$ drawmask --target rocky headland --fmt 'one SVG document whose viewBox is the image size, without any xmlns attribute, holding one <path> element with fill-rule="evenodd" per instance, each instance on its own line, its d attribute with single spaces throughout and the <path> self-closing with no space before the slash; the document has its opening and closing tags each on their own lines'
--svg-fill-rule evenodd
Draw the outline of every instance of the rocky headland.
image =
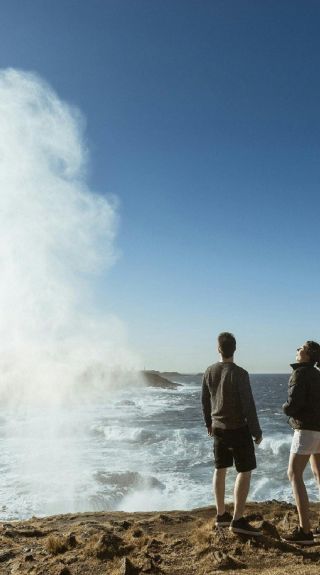
<svg viewBox="0 0 320 575">
<path fill-rule="evenodd" d="M 263 503 L 250 503 L 247 507 L 247 515 L 254 524 L 262 528 L 263 536 L 256 539 L 235 535 L 226 528 L 219 531 L 213 527 L 215 511 L 213 507 L 197 509 L 190 511 L 153 512 L 143 513 L 105 512 L 61 515 L 44 518 L 33 518 L 27 521 L 0 523 L 1 548 L 0 553 L 0 574 L 12 575 L 141 575 L 145 574 L 172 575 L 212 575 L 220 573 L 252 575 L 320 575 L 320 541 L 310 548 L 281 542 L 281 534 L 296 526 L 297 518 L 295 507 L 285 502 L 270 501 Z M 318 524 L 320 504 L 311 504 L 312 524 Z"/>
<path fill-rule="evenodd" d="M 177 389 L 181 384 L 173 382 L 163 375 L 156 371 L 149 370 L 145 370 L 141 372 L 141 374 L 143 379 L 147 386 L 154 387 L 158 387 L 166 389 Z"/>
</svg>

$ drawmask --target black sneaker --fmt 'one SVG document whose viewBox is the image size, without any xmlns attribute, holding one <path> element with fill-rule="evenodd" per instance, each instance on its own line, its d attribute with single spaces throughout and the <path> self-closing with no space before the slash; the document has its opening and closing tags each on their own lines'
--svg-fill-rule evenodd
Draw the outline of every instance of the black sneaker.
<svg viewBox="0 0 320 575">
<path fill-rule="evenodd" d="M 237 520 L 232 520 L 232 521 L 229 528 L 231 532 L 252 536 L 261 536 L 264 534 L 258 529 L 257 529 L 251 525 L 250 524 L 243 516 L 242 518 L 241 518 Z"/>
<path fill-rule="evenodd" d="M 314 536 L 312 532 L 307 533 L 307 534 L 303 531 L 301 527 L 297 527 L 291 532 L 293 533 L 281 537 L 282 540 L 289 543 L 293 543 L 305 545 L 310 545 L 314 544 Z"/>
<path fill-rule="evenodd" d="M 315 528 L 313 532 L 313 535 L 315 539 L 316 539 L 320 538 L 320 526 L 319 526 Z"/>
<path fill-rule="evenodd" d="M 216 518 L 215 523 L 215 527 L 219 528 L 220 527 L 224 527 L 229 526 L 232 520 L 232 515 L 228 512 L 226 511 L 225 513 L 221 515 L 217 515 Z"/>
</svg>

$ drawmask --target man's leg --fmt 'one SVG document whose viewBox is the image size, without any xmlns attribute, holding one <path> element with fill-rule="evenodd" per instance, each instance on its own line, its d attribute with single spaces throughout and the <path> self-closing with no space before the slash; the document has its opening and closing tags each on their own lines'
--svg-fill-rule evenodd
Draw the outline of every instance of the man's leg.
<svg viewBox="0 0 320 575">
<path fill-rule="evenodd" d="M 216 503 L 217 515 L 223 515 L 225 512 L 225 483 L 227 468 L 223 468 L 219 469 L 215 469 L 213 477 L 213 491 Z"/>
<path fill-rule="evenodd" d="M 247 498 L 249 492 L 251 475 L 251 471 L 244 472 L 239 472 L 236 479 L 234 490 L 234 514 L 233 519 L 237 520 L 244 516 L 244 511 Z"/>
<path fill-rule="evenodd" d="M 300 525 L 305 533 L 310 533 L 309 505 L 309 502 L 307 493 L 303 478 L 303 473 L 310 457 L 310 455 L 299 454 L 295 453 L 290 453 L 288 469 L 288 478 L 291 483 L 294 496 L 298 511 Z"/>
</svg>

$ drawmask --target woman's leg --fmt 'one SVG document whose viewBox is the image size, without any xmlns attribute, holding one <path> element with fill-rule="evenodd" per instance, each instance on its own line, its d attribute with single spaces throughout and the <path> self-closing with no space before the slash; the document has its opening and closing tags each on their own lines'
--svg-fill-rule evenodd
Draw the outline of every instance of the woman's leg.
<svg viewBox="0 0 320 575">
<path fill-rule="evenodd" d="M 310 457 L 310 462 L 311 468 L 317 484 L 320 489 L 320 453 L 316 453 L 318 454 L 312 454 Z"/>
<path fill-rule="evenodd" d="M 299 454 L 295 453 L 290 453 L 288 469 L 288 478 L 291 483 L 294 496 L 298 511 L 300 525 L 305 533 L 310 533 L 309 507 L 309 502 L 307 493 L 303 478 L 303 474 L 308 461 L 310 459 L 310 455 Z"/>
</svg>

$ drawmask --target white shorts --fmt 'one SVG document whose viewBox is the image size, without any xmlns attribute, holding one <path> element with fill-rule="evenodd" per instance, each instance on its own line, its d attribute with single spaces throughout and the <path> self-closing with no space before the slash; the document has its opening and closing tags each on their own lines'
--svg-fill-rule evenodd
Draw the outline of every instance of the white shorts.
<svg viewBox="0 0 320 575">
<path fill-rule="evenodd" d="M 290 453 L 303 454 L 308 455 L 320 453 L 320 431 L 302 430 L 294 430 L 294 433 L 291 446 Z"/>
</svg>

